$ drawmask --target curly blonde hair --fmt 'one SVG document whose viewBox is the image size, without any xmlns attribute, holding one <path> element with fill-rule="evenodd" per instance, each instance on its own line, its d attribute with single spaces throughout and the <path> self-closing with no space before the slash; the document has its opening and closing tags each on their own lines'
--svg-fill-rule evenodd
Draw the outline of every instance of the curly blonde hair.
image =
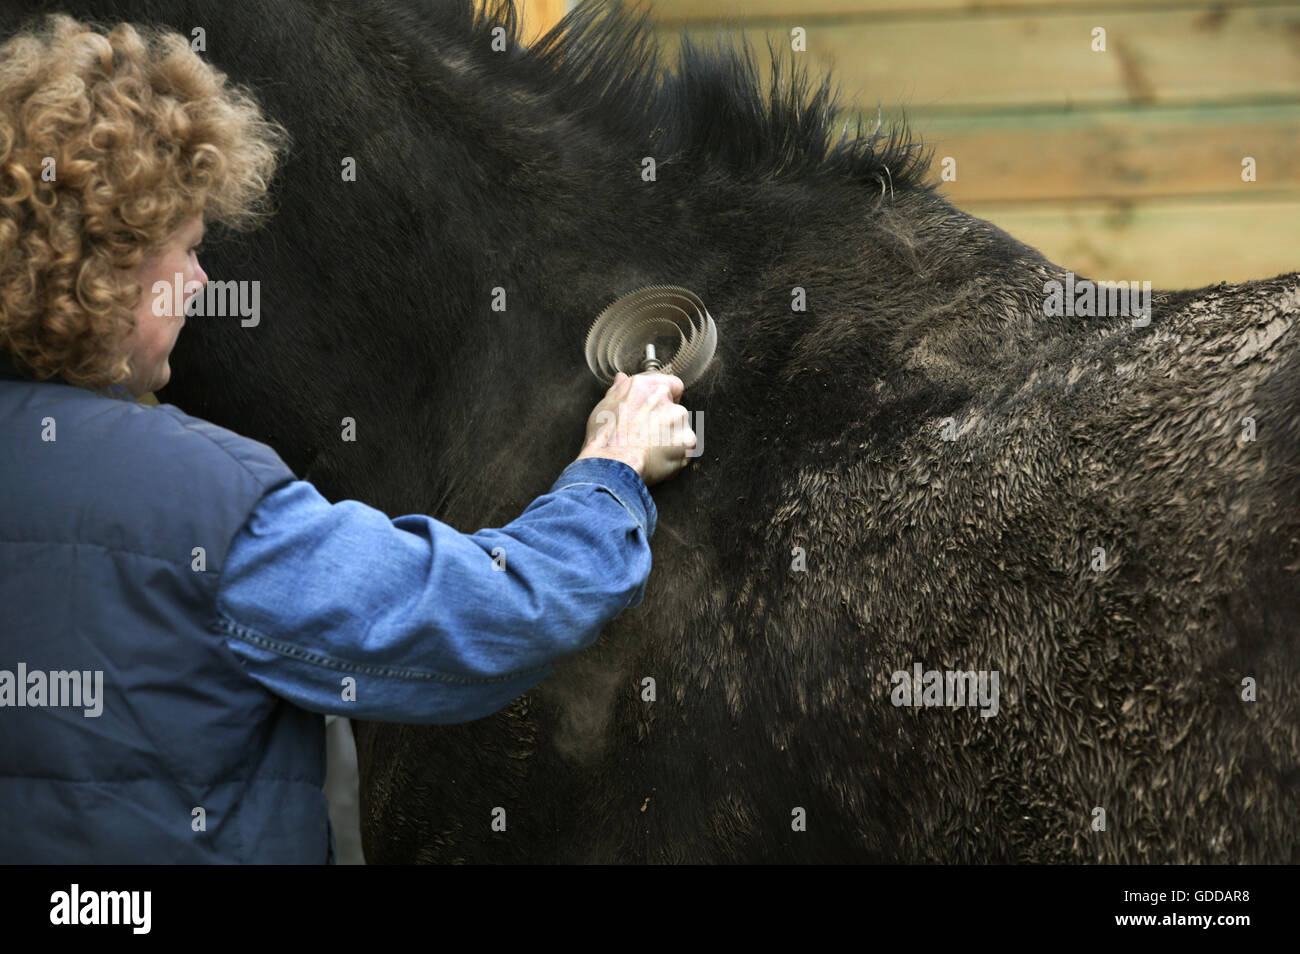
<svg viewBox="0 0 1300 954">
<path fill-rule="evenodd" d="M 0 47 L 0 344 L 24 373 L 40 381 L 58 375 L 67 383 L 98 390 L 129 377 L 125 350 L 142 287 L 124 271 L 152 257 L 184 220 L 199 212 L 210 222 L 238 229 L 253 228 L 267 213 L 267 188 L 289 139 L 285 128 L 265 119 L 251 94 L 201 59 L 179 33 L 125 24 L 107 28 L 52 14 L 42 25 L 15 36 Z"/>
</svg>

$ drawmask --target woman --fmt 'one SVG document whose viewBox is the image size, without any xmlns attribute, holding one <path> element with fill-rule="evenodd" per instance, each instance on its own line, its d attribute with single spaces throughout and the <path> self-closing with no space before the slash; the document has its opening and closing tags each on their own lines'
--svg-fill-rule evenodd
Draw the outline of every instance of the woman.
<svg viewBox="0 0 1300 954">
<path fill-rule="evenodd" d="M 0 862 L 323 862 L 334 857 L 325 799 L 323 714 L 406 722 L 460 722 L 489 715 L 545 678 L 555 660 L 591 644 L 608 620 L 643 598 L 657 513 L 646 487 L 681 470 L 695 441 L 679 403 L 683 382 L 668 374 L 620 375 L 590 417 L 585 447 L 550 490 L 507 527 L 466 535 L 426 516 L 389 517 L 354 500 L 332 505 L 268 448 L 165 405 L 152 409 L 129 400 L 168 383 L 168 358 L 185 318 L 156 313 L 157 289 L 179 280 L 190 295 L 208 280 L 196 258 L 207 221 L 238 228 L 256 225 L 286 134 L 262 117 L 254 101 L 199 59 L 181 36 L 120 25 L 105 34 L 64 16 L 0 47 L 0 491 L 6 504 L 0 514 L 0 710 Z M 668 430 L 676 436 L 668 445 L 628 439 Z"/>
</svg>

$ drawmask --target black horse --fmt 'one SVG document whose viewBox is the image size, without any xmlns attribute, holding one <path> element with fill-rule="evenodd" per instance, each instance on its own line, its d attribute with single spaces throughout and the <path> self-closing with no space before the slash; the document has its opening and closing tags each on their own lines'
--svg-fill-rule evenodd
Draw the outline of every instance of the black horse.
<svg viewBox="0 0 1300 954">
<path fill-rule="evenodd" d="M 392 513 L 426 512 L 464 531 L 509 523 L 577 454 L 587 413 L 602 392 L 581 357 L 586 325 L 614 296 L 651 282 L 687 285 L 718 319 L 718 358 L 683 403 L 703 416 L 703 454 L 685 474 L 654 490 L 660 515 L 647 598 L 538 688 L 495 717 L 460 726 L 357 725 L 366 855 L 370 861 L 914 861 L 1293 862 L 1300 850 L 1300 275 L 1154 295 L 1149 312 L 1089 314 L 1078 283 L 1061 309 L 1056 289 L 1082 280 L 937 194 L 926 152 L 903 126 L 842 132 L 831 87 L 774 52 L 769 96 L 750 50 L 686 43 L 667 65 L 642 12 L 585 3 L 530 49 L 519 43 L 512 9 L 476 14 L 468 1 L 58 0 L 24 7 L 206 30 L 206 53 L 291 130 L 295 146 L 274 187 L 280 212 L 265 230 L 212 244 L 203 261 L 214 278 L 262 281 L 261 321 L 201 318 L 183 333 L 164 400 L 269 444 L 332 499 L 356 498 Z M 354 419 L 356 441 L 341 440 L 342 419 Z"/>
</svg>

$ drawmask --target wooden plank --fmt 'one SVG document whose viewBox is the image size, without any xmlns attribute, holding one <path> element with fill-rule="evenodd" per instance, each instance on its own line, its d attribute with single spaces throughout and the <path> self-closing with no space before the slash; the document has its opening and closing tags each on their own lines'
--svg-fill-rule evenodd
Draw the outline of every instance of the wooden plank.
<svg viewBox="0 0 1300 954">
<path fill-rule="evenodd" d="M 920 20 L 848 21 L 807 25 L 807 52 L 791 54 L 788 25 L 722 31 L 710 26 L 689 27 L 692 37 L 710 44 L 719 35 L 736 42 L 742 32 L 757 53 L 762 76 L 768 73 L 767 37 L 817 75 L 830 70 L 842 88 L 845 105 L 858 102 L 865 109 L 879 98 L 888 106 L 961 109 L 996 106 L 1056 106 L 1067 109 L 1081 104 L 1148 103 L 1171 104 L 1300 98 L 1300 8 L 1289 6 L 1225 10 L 1211 17 L 1202 10 L 1175 8 L 1157 12 L 1118 10 L 1102 13 L 1057 15 L 1040 11 L 980 14 Z M 662 46 L 672 59 L 680 42 L 679 29 L 659 29 Z M 1091 30 L 1100 25 L 1107 29 L 1107 52 L 1091 51 Z"/>
<path fill-rule="evenodd" d="M 971 203 L 963 209 L 990 222 L 1040 251 L 1050 260 L 1083 276 L 1099 280 L 1151 281 L 1156 289 L 1198 287 L 1220 281 L 1236 282 L 1300 271 L 1300 199 L 1273 198 L 1252 200 L 1142 201 L 1131 203 L 1025 204 Z"/>
<path fill-rule="evenodd" d="M 526 44 L 531 44 L 559 21 L 568 9 L 568 0 L 518 0 L 517 6 L 521 8 L 522 18 L 521 36 Z"/>
<path fill-rule="evenodd" d="M 520 22 L 520 35 L 525 45 L 531 44 L 559 21 L 571 5 L 570 0 L 513 0 Z M 477 9 L 484 9 L 495 5 L 494 0 L 475 0 L 474 4 Z"/>
<path fill-rule="evenodd" d="M 934 149 L 933 173 L 940 175 L 945 157 L 955 159 L 956 181 L 944 182 L 943 191 L 956 202 L 1014 200 L 1133 198 L 1175 195 L 1216 195 L 1228 192 L 1300 191 L 1300 103 L 1072 110 L 1068 112 L 1008 111 L 960 116 L 909 114 L 911 131 Z M 1256 160 L 1256 183 L 1242 182 L 1242 158 L 1248 156 Z M 861 117 L 867 128 L 874 128 L 875 114 Z"/>
<path fill-rule="evenodd" d="M 981 13 L 1009 9 L 1035 10 L 1040 9 L 1056 12 L 1085 12 L 1138 7 L 1188 7 L 1190 0 L 1059 0 L 1053 3 L 1042 0 L 803 0 L 649 0 L 659 22 L 712 21 L 743 17 L 749 20 L 769 18 L 791 20 L 819 17 L 906 17 Z M 1269 0 L 1226 0 L 1219 3 L 1203 4 L 1209 13 L 1214 8 L 1256 7 L 1269 4 Z"/>
</svg>

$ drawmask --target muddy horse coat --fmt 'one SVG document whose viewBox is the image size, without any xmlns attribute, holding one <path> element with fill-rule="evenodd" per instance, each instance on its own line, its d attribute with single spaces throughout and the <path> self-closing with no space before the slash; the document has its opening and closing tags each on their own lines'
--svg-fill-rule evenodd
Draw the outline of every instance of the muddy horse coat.
<svg viewBox="0 0 1300 954">
<path fill-rule="evenodd" d="M 280 212 L 261 232 L 211 242 L 203 262 L 214 279 L 261 281 L 261 321 L 208 317 L 187 323 L 163 400 L 271 445 L 331 499 L 358 498 L 393 515 L 423 511 L 466 531 L 509 523 L 575 457 L 599 387 L 582 360 L 586 326 L 614 296 L 651 282 L 694 289 L 718 319 L 718 358 L 683 402 L 702 417 L 703 456 L 654 492 L 660 515 L 647 598 L 543 684 L 493 718 L 456 726 L 358 725 L 365 848 L 369 861 L 913 861 L 1300 862 L 1300 274 L 1191 291 L 1155 291 L 1148 317 L 1051 306 L 1053 284 L 1083 281 L 999 229 L 950 205 L 928 177 L 928 157 L 905 130 L 839 137 L 831 95 L 783 62 L 777 95 L 762 94 L 750 51 L 687 45 L 671 64 L 642 18 L 587 5 L 530 50 L 519 45 L 512 18 L 474 17 L 467 3 L 69 0 L 23 7 L 205 30 L 207 58 L 254 92 L 295 139 L 274 189 Z M 340 440 L 342 418 L 354 418 L 356 441 Z"/>
</svg>

